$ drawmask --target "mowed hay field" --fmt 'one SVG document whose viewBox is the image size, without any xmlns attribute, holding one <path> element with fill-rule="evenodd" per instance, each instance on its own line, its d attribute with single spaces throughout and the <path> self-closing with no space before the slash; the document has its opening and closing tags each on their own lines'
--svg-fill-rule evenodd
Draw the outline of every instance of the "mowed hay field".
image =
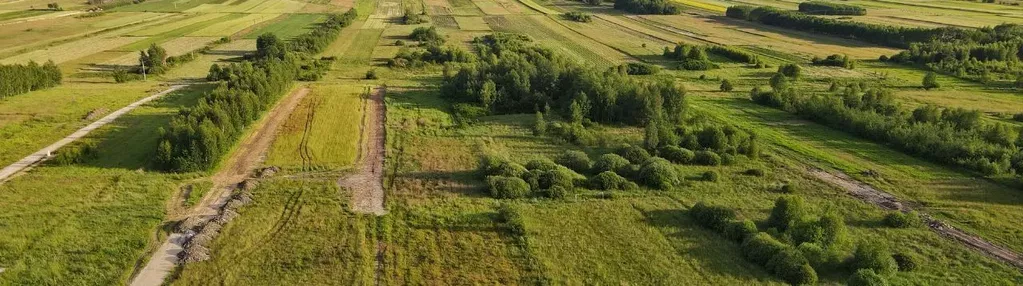
<svg viewBox="0 0 1023 286">
<path fill-rule="evenodd" d="M 275 139 L 267 158 L 266 164 L 292 170 L 334 170 L 350 168 L 355 163 L 361 138 L 361 126 L 363 119 L 364 97 L 368 86 L 352 85 L 311 85 L 311 92 L 290 116 Z"/>
<path fill-rule="evenodd" d="M 272 33 L 283 39 L 289 39 L 307 32 L 316 24 L 321 22 L 326 19 L 326 15 L 322 14 L 291 14 L 281 20 L 261 28 L 254 30 L 245 36 L 244 38 L 253 39 L 265 33 Z"/>
</svg>

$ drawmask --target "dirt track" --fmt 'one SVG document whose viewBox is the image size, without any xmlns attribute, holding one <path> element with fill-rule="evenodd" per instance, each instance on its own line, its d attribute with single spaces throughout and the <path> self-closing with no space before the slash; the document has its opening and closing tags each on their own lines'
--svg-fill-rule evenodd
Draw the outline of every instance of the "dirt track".
<svg viewBox="0 0 1023 286">
<path fill-rule="evenodd" d="M 1004 261 L 1023 271 L 1023 256 L 1007 248 L 996 245 L 979 237 L 955 228 L 926 214 L 921 214 L 922 219 L 932 230 L 941 235 L 959 242 L 986 255 Z M 907 212 L 913 209 L 901 202 L 895 197 L 885 192 L 876 189 L 871 186 L 858 181 L 841 172 L 829 172 L 812 167 L 808 172 L 817 178 L 841 187 L 855 197 L 888 210 L 895 210 Z"/>
<path fill-rule="evenodd" d="M 380 215 L 387 214 L 384 205 L 384 191 L 382 183 L 385 146 L 385 130 L 386 112 L 383 98 L 386 91 L 386 87 L 377 87 L 371 92 L 364 109 L 361 126 L 360 147 L 357 163 L 357 169 L 355 173 L 345 176 L 338 180 L 339 186 L 349 189 L 353 192 L 352 197 L 352 209 L 357 212 Z"/>
<path fill-rule="evenodd" d="M 206 194 L 204 198 L 186 213 L 173 219 L 184 219 L 188 217 L 198 216 L 207 218 L 216 215 L 231 195 L 231 191 L 251 174 L 265 158 L 265 153 L 271 145 L 277 131 L 305 96 L 309 93 L 309 89 L 304 87 L 290 94 L 279 102 L 262 121 L 253 126 L 254 130 L 249 136 L 245 137 L 240 145 L 223 164 L 221 169 L 212 178 L 214 185 L 212 190 Z M 179 255 L 188 239 L 183 234 L 173 233 L 153 254 L 146 266 L 135 276 L 131 283 L 132 286 L 139 286 L 162 285 L 166 276 L 173 271 L 180 259 Z"/>
</svg>

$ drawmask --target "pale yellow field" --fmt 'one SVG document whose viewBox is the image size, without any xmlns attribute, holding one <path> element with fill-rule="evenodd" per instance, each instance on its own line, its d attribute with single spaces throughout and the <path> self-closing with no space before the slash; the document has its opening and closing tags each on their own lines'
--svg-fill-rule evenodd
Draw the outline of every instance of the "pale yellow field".
<svg viewBox="0 0 1023 286">
<path fill-rule="evenodd" d="M 256 6 L 251 9 L 246 11 L 246 13 L 268 13 L 272 14 L 287 13 L 295 12 L 301 10 L 307 3 L 289 0 L 276 0 L 274 1 L 268 1 Z"/>
<path fill-rule="evenodd" d="M 227 15 L 222 13 L 206 13 L 208 14 L 189 15 L 189 17 L 178 21 L 174 21 L 163 25 L 157 25 L 129 33 L 129 35 L 136 36 L 151 36 L 164 33 L 190 25 L 218 18 Z"/>
<path fill-rule="evenodd" d="M 42 63 L 52 59 L 55 63 L 61 63 L 131 43 L 140 40 L 145 39 L 140 37 L 100 37 L 98 38 L 89 38 L 71 42 L 51 47 L 36 50 L 4 59 L 0 61 L 0 63 L 6 64 L 15 63 L 26 63 L 32 60 Z"/>
<path fill-rule="evenodd" d="M 158 44 L 168 51 L 168 56 L 178 56 L 201 48 L 211 42 L 218 40 L 220 37 L 180 37 Z M 123 55 L 109 61 L 102 63 L 108 65 L 134 65 L 138 63 L 139 54 L 137 50 L 131 52 L 127 52 Z"/>
<path fill-rule="evenodd" d="M 248 14 L 248 15 L 235 19 L 218 23 L 188 34 L 187 36 L 229 36 L 243 30 L 248 27 L 267 21 L 280 16 L 280 14 Z"/>
<path fill-rule="evenodd" d="M 454 18 L 458 25 L 461 30 L 470 31 L 491 31 L 491 28 L 487 24 L 482 17 L 460 16 L 455 16 Z"/>
<path fill-rule="evenodd" d="M 208 13 L 212 12 L 231 13 L 239 13 L 244 12 L 268 1 L 266 0 L 249 0 L 237 5 L 227 5 L 233 1 L 227 1 L 221 4 L 203 4 L 191 9 L 186 10 L 185 12 L 203 12 Z"/>
</svg>

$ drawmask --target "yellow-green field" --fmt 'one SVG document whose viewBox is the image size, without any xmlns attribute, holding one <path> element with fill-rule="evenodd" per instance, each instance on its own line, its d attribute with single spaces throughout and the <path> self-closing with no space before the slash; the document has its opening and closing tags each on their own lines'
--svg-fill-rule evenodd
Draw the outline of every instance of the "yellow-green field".
<svg viewBox="0 0 1023 286">
<path fill-rule="evenodd" d="M 291 115 L 279 132 L 268 154 L 266 164 L 294 170 L 331 170 L 344 169 L 353 166 L 357 156 L 362 122 L 363 118 L 364 97 L 367 87 L 350 85 L 314 85 L 310 87 L 311 92 Z"/>
</svg>

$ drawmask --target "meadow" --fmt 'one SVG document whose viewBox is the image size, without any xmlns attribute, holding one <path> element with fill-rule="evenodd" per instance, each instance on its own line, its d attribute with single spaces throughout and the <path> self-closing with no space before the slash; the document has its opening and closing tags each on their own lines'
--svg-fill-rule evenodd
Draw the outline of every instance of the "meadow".
<svg viewBox="0 0 1023 286">
<path fill-rule="evenodd" d="M 352 85 L 332 85 L 311 85 L 312 91 L 289 117 L 274 141 L 265 164 L 289 170 L 311 171 L 316 170 L 336 170 L 350 168 L 355 162 L 359 145 L 360 136 L 352 136 L 361 132 L 361 123 L 363 119 L 364 96 L 368 86 Z"/>
</svg>

